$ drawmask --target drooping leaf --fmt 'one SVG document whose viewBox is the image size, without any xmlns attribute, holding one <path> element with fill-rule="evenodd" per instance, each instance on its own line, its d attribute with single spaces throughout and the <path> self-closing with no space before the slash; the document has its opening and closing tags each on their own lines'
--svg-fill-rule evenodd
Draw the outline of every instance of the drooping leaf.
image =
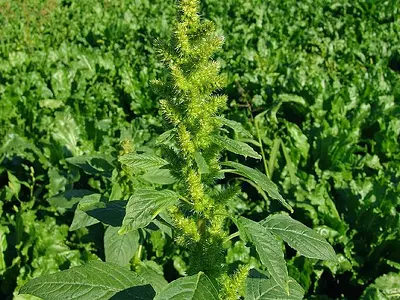
<svg viewBox="0 0 400 300">
<path fill-rule="evenodd" d="M 331 245 L 317 233 L 301 223 L 288 216 L 280 214 L 271 216 L 260 222 L 262 226 L 280 237 L 294 249 L 298 251 L 302 255 L 311 258 L 336 261 L 336 255 Z"/>
<path fill-rule="evenodd" d="M 172 184 L 176 181 L 176 178 L 172 176 L 171 172 L 167 169 L 154 169 L 147 172 L 140 177 L 151 183 L 163 185 L 167 185 Z"/>
<path fill-rule="evenodd" d="M 281 242 L 279 242 L 275 236 L 258 223 L 243 217 L 239 217 L 236 221 L 241 237 L 254 245 L 259 256 L 261 262 L 267 269 L 273 279 L 283 290 L 288 291 L 288 273 Z"/>
<path fill-rule="evenodd" d="M 215 300 L 219 299 L 218 292 L 208 277 L 204 273 L 200 272 L 198 274 L 181 278 L 178 279 L 168 284 L 153 300 Z"/>
<path fill-rule="evenodd" d="M 129 153 L 119 157 L 119 162 L 123 165 L 124 165 L 130 169 L 134 172 L 136 172 L 139 170 L 146 170 L 156 168 L 154 169 L 160 168 L 163 166 L 167 165 L 168 163 L 167 161 L 157 156 L 149 154 L 143 154 Z"/>
<path fill-rule="evenodd" d="M 147 189 L 141 189 L 135 191 L 134 195 L 131 196 L 126 207 L 126 214 L 123 221 L 122 227 L 119 232 L 121 234 L 147 226 L 161 211 L 175 204 L 179 197 L 178 193 L 168 190 L 161 190 L 159 191 Z"/>
<path fill-rule="evenodd" d="M 133 257 L 137 250 L 139 246 L 139 239 L 140 237 L 138 231 L 132 231 L 124 235 L 119 235 L 118 233 L 119 227 L 111 227 L 111 226 L 106 229 L 104 236 L 104 244 L 105 258 L 107 262 L 115 263 L 119 265 L 124 266 L 128 265 L 130 261 Z"/>
<path fill-rule="evenodd" d="M 260 155 L 251 147 L 247 144 L 243 142 L 234 140 L 227 137 L 218 135 L 214 135 L 213 137 L 212 135 L 213 141 L 214 143 L 223 148 L 233 153 L 241 155 L 245 157 L 250 157 L 258 159 L 261 159 L 261 155 Z"/>
<path fill-rule="evenodd" d="M 268 193 L 270 197 L 279 201 L 283 204 L 282 205 L 291 211 L 293 210 L 287 201 L 281 196 L 275 183 L 271 181 L 268 177 L 259 171 L 243 165 L 239 163 L 228 161 L 221 164 L 235 169 L 226 171 L 231 172 L 245 177 L 251 180 L 259 186 L 263 190 Z"/>
<path fill-rule="evenodd" d="M 98 261 L 93 261 L 83 265 L 49 275 L 45 275 L 30 281 L 21 288 L 20 294 L 30 294 L 48 300 L 60 300 L 65 299 L 76 300 L 80 299 L 91 300 L 108 300 L 119 292 L 135 286 L 142 286 L 147 283 L 139 275 L 120 266 L 112 263 L 106 263 Z M 145 288 L 148 293 L 152 293 L 152 287 L 149 285 Z M 135 298 L 141 295 L 136 293 Z M 127 298 L 118 298 L 122 300 Z M 142 292 L 144 290 L 138 289 Z"/>
<path fill-rule="evenodd" d="M 244 128 L 242 124 L 238 122 L 224 118 L 225 117 L 216 117 L 216 119 L 217 119 L 224 125 L 231 128 L 232 129 L 238 134 L 244 137 L 251 138 L 252 138 L 252 134 Z"/>
<path fill-rule="evenodd" d="M 265 275 L 261 273 L 254 269 L 252 269 L 246 281 L 246 287 L 245 300 L 299 300 L 303 299 L 304 293 L 303 289 L 293 278 L 289 277 L 288 282 L 289 290 L 289 294 L 278 285 L 272 278 L 270 279 Z"/>
</svg>

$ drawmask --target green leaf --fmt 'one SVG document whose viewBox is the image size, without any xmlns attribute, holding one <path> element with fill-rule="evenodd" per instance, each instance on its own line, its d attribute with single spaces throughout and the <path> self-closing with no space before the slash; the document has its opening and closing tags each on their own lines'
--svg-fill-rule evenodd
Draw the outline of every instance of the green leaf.
<svg viewBox="0 0 400 300">
<path fill-rule="evenodd" d="M 73 231 L 83 227 L 87 227 L 95 224 L 100 222 L 98 220 L 85 213 L 84 209 L 89 209 L 94 207 L 100 204 L 100 205 L 104 205 L 104 203 L 100 202 L 101 196 L 101 194 L 89 194 L 91 195 L 84 196 L 80 201 L 76 210 L 75 211 L 73 220 L 71 225 L 69 229 L 71 231 Z"/>
<path fill-rule="evenodd" d="M 1 275 L 5 272 L 7 267 L 6 260 L 6 256 L 5 254 L 8 246 L 7 237 L 10 232 L 9 228 L 6 226 L 0 226 L 0 275 Z"/>
<path fill-rule="evenodd" d="M 79 155 L 80 151 L 78 147 L 78 142 L 80 139 L 79 134 L 80 136 L 81 128 L 77 124 L 74 118 L 69 111 L 65 111 L 61 112 L 56 112 L 54 122 L 50 128 L 52 132 L 52 136 L 55 141 L 59 142 L 59 144 L 65 147 L 74 155 Z"/>
<path fill-rule="evenodd" d="M 105 224 L 110 225 L 114 227 L 121 227 L 125 214 L 125 209 L 127 202 L 126 200 L 115 200 L 106 202 L 105 203 L 105 207 L 99 208 L 90 208 L 89 210 L 85 210 L 86 214 L 96 219 Z"/>
<path fill-rule="evenodd" d="M 118 233 L 119 227 L 111 227 L 111 226 L 106 229 L 104 236 L 104 246 L 105 256 L 106 262 L 116 263 L 122 266 L 128 265 L 131 260 L 138 249 L 139 245 L 139 239 L 140 237 L 138 231 L 132 231 L 124 235 L 119 235 Z"/>
<path fill-rule="evenodd" d="M 302 255 L 311 258 L 336 261 L 336 255 L 331 245 L 317 233 L 301 223 L 288 216 L 280 214 L 271 216 L 260 222 L 262 226 L 280 237 L 293 248 L 298 251 Z"/>
<path fill-rule="evenodd" d="M 138 189 L 135 193 L 129 200 L 126 209 L 126 214 L 123 221 L 122 227 L 118 233 L 123 234 L 133 230 L 146 227 L 162 210 L 174 205 L 179 198 L 178 194 L 169 190 L 161 190 L 159 191 L 147 189 Z"/>
<path fill-rule="evenodd" d="M 365 290 L 361 298 L 363 300 L 370 300 L 391 299 L 395 300 L 400 298 L 400 273 L 391 273 L 385 274 L 377 278 L 374 283 L 368 286 Z"/>
<path fill-rule="evenodd" d="M 150 283 L 156 292 L 159 293 L 164 287 L 168 285 L 168 282 L 165 280 L 162 266 L 157 265 L 154 261 L 141 261 L 138 265 L 136 271 L 140 276 L 146 280 L 146 282 Z"/>
<path fill-rule="evenodd" d="M 84 265 L 72 268 L 68 270 L 59 272 L 49 275 L 45 275 L 30 281 L 20 289 L 20 294 L 30 294 L 48 300 L 78 299 L 93 300 L 107 300 L 120 292 L 135 286 L 142 286 L 147 283 L 139 275 L 120 266 L 112 263 L 106 263 L 98 261 L 93 261 Z M 155 293 L 149 284 L 145 289 L 146 293 L 143 293 L 143 287 L 136 291 L 144 294 L 141 295 Z M 132 299 L 142 299 L 140 294 L 136 293 Z"/>
<path fill-rule="evenodd" d="M 177 279 L 166 286 L 153 300 L 219 300 L 218 292 L 208 277 L 204 273 L 200 272 L 198 274 Z"/>
<path fill-rule="evenodd" d="M 259 186 L 263 190 L 268 193 L 270 197 L 277 200 L 281 202 L 282 205 L 291 211 L 293 211 L 290 205 L 286 201 L 280 194 L 276 185 L 265 175 L 259 171 L 255 169 L 250 168 L 239 163 L 229 161 L 227 162 L 223 162 L 220 164 L 230 167 L 234 168 L 234 170 L 228 170 L 225 172 L 231 172 L 245 177 L 251 180 Z"/>
<path fill-rule="evenodd" d="M 279 286 L 286 291 L 288 291 L 288 273 L 281 242 L 272 234 L 261 225 L 258 223 L 243 217 L 239 217 L 236 221 L 236 225 L 238 226 L 241 238 L 250 242 L 254 245 L 259 256 L 261 262 L 267 269 L 269 273 Z"/>
<path fill-rule="evenodd" d="M 72 222 L 70 226 L 69 231 L 74 231 L 83 227 L 88 227 L 95 224 L 99 223 L 100 222 L 96 219 L 86 214 L 85 212 L 78 209 L 76 209 L 74 215 Z"/>
<path fill-rule="evenodd" d="M 247 157 L 247 156 L 258 159 L 262 159 L 260 158 L 262 157 L 247 144 L 243 142 L 237 141 L 224 136 L 217 135 L 213 135 L 212 138 L 213 142 L 219 146 L 231 152 Z"/>
<path fill-rule="evenodd" d="M 289 294 L 278 285 L 273 279 L 269 279 L 263 274 L 254 269 L 252 269 L 246 281 L 246 288 L 245 299 L 248 300 L 299 300 L 303 299 L 304 295 L 304 290 L 293 278 L 289 277 L 288 281 L 289 289 Z"/>
<path fill-rule="evenodd" d="M 149 154 L 143 154 L 129 153 L 119 157 L 119 162 L 123 165 L 124 165 L 130 169 L 134 172 L 136 172 L 139 170 L 146 170 L 154 168 L 160 168 L 163 166 L 167 165 L 168 163 L 167 161 L 157 156 Z"/>
<path fill-rule="evenodd" d="M 163 185 L 167 185 L 172 184 L 176 182 L 176 178 L 172 176 L 170 170 L 166 169 L 154 169 L 147 172 L 140 177 L 151 183 Z"/>
<path fill-rule="evenodd" d="M 112 176 L 112 172 L 114 168 L 111 157 L 98 156 L 98 155 L 94 156 L 82 155 L 81 156 L 71 157 L 66 159 L 67 162 L 76 166 L 84 170 L 88 174 L 94 175 L 97 174 L 102 174 L 103 176 L 110 177 Z"/>
<path fill-rule="evenodd" d="M 244 136 L 242 137 L 252 138 L 252 134 L 243 127 L 241 123 L 231 120 L 227 119 L 223 117 L 216 117 L 217 121 L 218 120 L 224 125 L 231 128 L 232 129 L 239 135 Z"/>
<path fill-rule="evenodd" d="M 195 160 L 199 169 L 199 173 L 202 174 L 210 173 L 209 172 L 209 168 L 207 164 L 207 163 L 204 158 L 200 152 L 196 152 L 194 155 Z"/>
<path fill-rule="evenodd" d="M 51 205 L 57 208 L 66 209 L 70 209 L 77 203 L 85 196 L 87 196 L 93 194 L 93 192 L 89 190 L 70 190 L 52 197 L 46 200 L 51 204 Z"/>
</svg>

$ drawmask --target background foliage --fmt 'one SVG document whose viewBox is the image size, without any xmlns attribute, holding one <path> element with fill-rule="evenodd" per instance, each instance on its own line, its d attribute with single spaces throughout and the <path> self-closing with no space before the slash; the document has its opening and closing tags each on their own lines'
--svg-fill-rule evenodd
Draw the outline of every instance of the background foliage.
<svg viewBox="0 0 400 300">
<path fill-rule="evenodd" d="M 295 208 L 294 218 L 317 230 L 330 241 L 341 258 L 339 264 L 320 262 L 298 256 L 288 248 L 289 274 L 306 288 L 310 299 L 389 299 L 396 297 L 400 283 L 400 218 L 400 105 L 400 6 L 398 1 L 322 1 L 202 0 L 203 17 L 213 20 L 226 39 L 223 50 L 217 55 L 229 82 L 225 91 L 229 96 L 229 117 L 243 124 L 257 138 L 264 157 L 258 168 L 268 174 Z M 154 46 L 155 39 L 165 40 L 170 32 L 175 14 L 174 1 L 144 0 L 84 1 L 54 0 L 0 0 L 0 200 L 0 298 L 11 297 L 28 279 L 108 255 L 103 245 L 103 227 L 73 213 L 74 203 L 93 192 L 111 198 L 143 183 L 134 182 L 115 159 L 117 154 L 132 148 L 148 152 L 161 131 L 162 118 L 158 114 L 158 97 L 150 87 L 150 80 L 164 77 Z M 168 240 L 165 232 L 148 230 L 152 242 L 140 251 L 142 259 L 155 261 L 154 269 L 172 281 L 182 270 L 187 258 Z M 231 209 L 243 211 L 250 219 L 259 220 L 279 209 L 249 184 Z M 227 262 L 250 261 L 252 255 L 242 242 L 235 242 L 229 251 Z"/>
</svg>

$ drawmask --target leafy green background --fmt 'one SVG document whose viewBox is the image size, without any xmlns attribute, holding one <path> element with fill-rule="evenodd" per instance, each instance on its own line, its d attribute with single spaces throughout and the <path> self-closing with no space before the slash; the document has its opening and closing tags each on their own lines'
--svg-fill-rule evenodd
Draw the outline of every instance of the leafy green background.
<svg viewBox="0 0 400 300">
<path fill-rule="evenodd" d="M 265 155 L 263 162 L 247 161 L 270 176 L 295 209 L 293 217 L 316 230 L 333 245 L 340 258 L 338 264 L 300 257 L 287 246 L 286 257 L 289 261 L 289 275 L 298 281 L 311 299 L 391 299 L 399 285 L 400 245 L 400 6 L 397 0 L 380 1 L 266 0 L 207 0 L 201 2 L 202 16 L 215 22 L 226 43 L 217 57 L 229 82 L 224 92 L 229 95 L 228 117 L 243 124 L 258 140 Z M 104 259 L 108 255 L 103 243 L 104 227 L 95 223 L 82 207 L 74 212 L 78 201 L 90 207 L 103 198 L 119 199 L 133 188 L 143 186 L 143 181 L 157 183 L 158 178 L 137 179 L 116 160 L 117 154 L 132 149 L 151 154 L 157 137 L 162 133 L 162 118 L 158 113 L 157 94 L 151 89 L 150 80 L 165 77 L 155 49 L 155 39 L 168 39 L 175 14 L 175 1 L 147 0 L 14 0 L 0 0 L 0 212 L 0 298 L 9 299 L 31 278 L 75 266 L 96 258 Z M 174 246 L 167 229 L 158 224 L 138 238 L 148 241 L 140 251 L 143 262 L 142 271 L 165 276 L 170 281 L 183 272 L 187 258 L 183 250 Z M 244 191 L 230 208 L 258 221 L 281 208 L 260 193 L 250 185 L 245 185 Z M 226 259 L 229 264 L 252 261 L 253 254 L 241 241 L 232 242 Z"/>
</svg>

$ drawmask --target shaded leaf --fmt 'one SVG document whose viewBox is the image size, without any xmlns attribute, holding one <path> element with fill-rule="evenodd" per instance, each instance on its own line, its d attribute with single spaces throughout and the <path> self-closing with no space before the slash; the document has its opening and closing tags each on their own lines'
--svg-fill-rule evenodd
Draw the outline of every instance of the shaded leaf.
<svg viewBox="0 0 400 300">
<path fill-rule="evenodd" d="M 105 202 L 105 207 L 101 208 L 97 208 L 85 210 L 86 214 L 100 221 L 105 224 L 115 227 L 121 226 L 125 215 L 125 209 L 127 202 L 126 200 L 117 200 Z"/>
</svg>

